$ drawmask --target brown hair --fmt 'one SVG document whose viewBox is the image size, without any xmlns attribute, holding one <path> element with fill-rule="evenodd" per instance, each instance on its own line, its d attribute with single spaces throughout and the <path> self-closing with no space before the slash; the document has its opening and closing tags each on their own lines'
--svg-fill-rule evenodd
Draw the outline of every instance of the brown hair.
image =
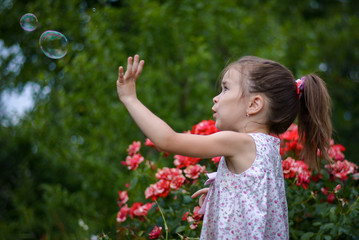
<svg viewBox="0 0 359 240">
<path fill-rule="evenodd" d="M 239 66 L 246 71 L 245 75 L 241 70 L 245 80 L 244 86 L 249 93 L 263 93 L 269 101 L 269 107 L 267 123 L 270 132 L 278 135 L 286 131 L 294 121 L 298 115 L 299 140 L 304 146 L 301 156 L 308 165 L 313 168 L 320 168 L 320 163 L 318 157 L 318 149 L 325 160 L 331 160 L 328 153 L 332 131 L 332 127 L 330 117 L 331 112 L 330 107 L 330 98 L 326 88 L 325 84 L 321 78 L 313 74 L 305 76 L 303 93 L 300 98 L 297 92 L 297 85 L 293 74 L 284 66 L 274 61 L 264 59 L 252 56 L 246 56 L 229 65 L 226 69 L 232 66 Z"/>
</svg>

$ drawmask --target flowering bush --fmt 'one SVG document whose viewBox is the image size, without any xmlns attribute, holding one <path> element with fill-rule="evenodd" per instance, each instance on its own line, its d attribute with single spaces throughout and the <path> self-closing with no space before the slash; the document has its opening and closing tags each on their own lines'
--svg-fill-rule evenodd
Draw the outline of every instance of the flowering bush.
<svg viewBox="0 0 359 240">
<path fill-rule="evenodd" d="M 170 154 L 165 152 L 158 151 L 155 145 L 147 138 L 144 144 L 146 148 L 141 148 L 141 142 L 135 141 L 127 148 L 128 156 L 123 163 L 131 173 L 131 181 L 125 186 L 120 186 L 118 201 L 119 210 L 117 216 L 117 239 L 196 239 L 200 236 L 200 232 L 203 216 L 199 214 L 198 199 L 191 199 L 191 195 L 202 187 L 207 178 L 206 173 L 216 171 L 220 156 L 212 159 L 202 159 Z M 333 164 L 323 160 L 322 167 L 319 171 L 310 169 L 307 164 L 298 157 L 303 147 L 298 141 L 298 128 L 294 123 L 284 134 L 280 135 L 283 172 L 286 183 L 287 198 L 289 210 L 290 239 L 359 239 L 359 224 L 357 220 L 359 213 L 358 181 L 359 175 L 357 165 L 345 159 L 344 146 L 335 143 L 332 139 L 329 154 L 334 160 Z M 207 135 L 218 131 L 213 120 L 203 120 L 186 133 Z"/>
</svg>

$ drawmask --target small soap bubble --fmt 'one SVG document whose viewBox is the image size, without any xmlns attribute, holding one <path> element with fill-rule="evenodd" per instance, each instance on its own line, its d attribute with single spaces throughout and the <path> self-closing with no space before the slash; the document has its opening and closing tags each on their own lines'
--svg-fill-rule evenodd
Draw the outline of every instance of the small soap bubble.
<svg viewBox="0 0 359 240">
<path fill-rule="evenodd" d="M 68 50 L 69 43 L 68 42 L 67 38 L 61 33 L 57 31 L 49 30 L 41 34 L 39 41 L 40 47 L 44 54 L 48 57 L 54 59 L 59 59 L 65 56 Z"/>
<path fill-rule="evenodd" d="M 35 15 L 31 13 L 26 13 L 28 14 L 23 15 L 20 20 L 20 26 L 26 31 L 33 31 L 37 28 L 38 24 L 38 21 L 36 16 Z"/>
</svg>

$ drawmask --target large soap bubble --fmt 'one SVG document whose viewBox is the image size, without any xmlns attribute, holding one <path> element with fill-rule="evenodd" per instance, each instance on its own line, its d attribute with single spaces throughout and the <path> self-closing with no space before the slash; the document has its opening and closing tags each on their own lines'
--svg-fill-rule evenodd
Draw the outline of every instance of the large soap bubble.
<svg viewBox="0 0 359 240">
<path fill-rule="evenodd" d="M 33 31 L 37 28 L 38 24 L 38 21 L 36 16 L 35 15 L 31 13 L 26 13 L 28 14 L 23 15 L 20 20 L 20 26 L 26 31 Z"/>
<path fill-rule="evenodd" d="M 65 56 L 68 50 L 69 43 L 68 42 L 67 38 L 61 33 L 57 31 L 49 30 L 41 34 L 39 41 L 40 47 L 44 54 L 48 57 L 54 59 L 59 59 Z"/>
</svg>

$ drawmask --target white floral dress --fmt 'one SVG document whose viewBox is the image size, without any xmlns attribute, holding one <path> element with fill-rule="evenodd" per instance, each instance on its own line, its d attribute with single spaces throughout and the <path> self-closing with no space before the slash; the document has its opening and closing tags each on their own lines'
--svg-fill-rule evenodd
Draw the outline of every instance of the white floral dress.
<svg viewBox="0 0 359 240">
<path fill-rule="evenodd" d="M 256 239 L 289 239 L 288 218 L 288 211 L 285 192 L 285 184 L 282 170 L 281 157 L 279 152 L 280 140 L 275 137 L 261 133 L 250 133 L 254 140 L 256 145 L 256 159 L 250 168 L 240 174 L 235 174 L 228 170 L 224 156 L 221 159 L 218 167 L 217 176 L 213 173 L 209 175 L 212 180 L 211 186 L 200 212 L 205 213 L 203 223 L 201 234 L 201 240 L 228 239 L 255 240 Z"/>
</svg>

